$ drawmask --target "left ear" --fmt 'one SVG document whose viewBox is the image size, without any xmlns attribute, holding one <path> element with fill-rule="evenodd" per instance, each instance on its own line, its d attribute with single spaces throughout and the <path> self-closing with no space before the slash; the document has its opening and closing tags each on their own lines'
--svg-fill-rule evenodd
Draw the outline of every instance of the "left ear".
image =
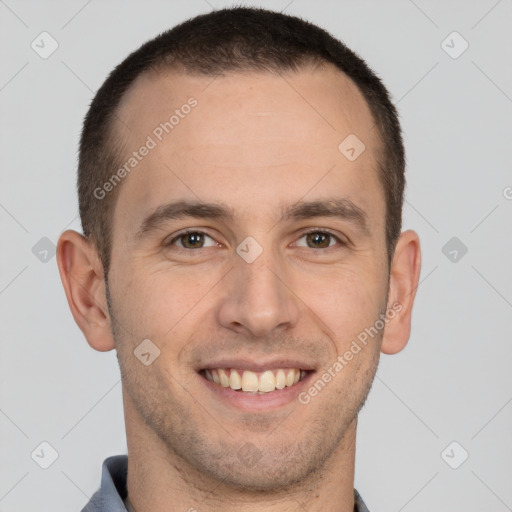
<svg viewBox="0 0 512 512">
<path fill-rule="evenodd" d="M 394 354 L 400 352 L 406 345 L 409 340 L 411 325 L 412 308 L 418 285 L 421 265 L 421 255 L 419 238 L 416 232 L 408 230 L 401 233 L 397 242 L 391 265 L 387 310 L 389 319 L 385 326 L 381 350 L 384 354 Z M 390 312 L 394 312 L 393 317 Z"/>
</svg>

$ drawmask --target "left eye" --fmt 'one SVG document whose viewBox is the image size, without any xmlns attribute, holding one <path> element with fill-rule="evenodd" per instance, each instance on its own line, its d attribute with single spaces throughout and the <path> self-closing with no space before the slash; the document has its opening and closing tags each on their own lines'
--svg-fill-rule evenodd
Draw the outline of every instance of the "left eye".
<svg viewBox="0 0 512 512">
<path fill-rule="evenodd" d="M 189 233 L 184 233 L 178 236 L 168 243 L 171 245 L 176 245 L 179 247 L 187 249 L 196 249 L 206 247 L 216 246 L 217 244 L 212 238 L 204 233 L 198 232 L 187 232 Z"/>
<path fill-rule="evenodd" d="M 313 232 L 307 233 L 300 238 L 296 245 L 306 247 L 320 249 L 329 247 L 341 241 L 337 237 L 330 233 L 321 231 L 315 231 Z M 305 244 L 298 243 L 299 241 L 305 239 Z"/>
</svg>

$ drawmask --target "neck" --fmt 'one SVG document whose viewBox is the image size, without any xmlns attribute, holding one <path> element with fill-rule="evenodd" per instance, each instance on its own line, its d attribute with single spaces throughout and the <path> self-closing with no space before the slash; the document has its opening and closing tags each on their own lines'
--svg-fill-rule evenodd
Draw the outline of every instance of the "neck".
<svg viewBox="0 0 512 512">
<path fill-rule="evenodd" d="M 127 503 L 129 512 L 156 512 L 189 511 L 211 512 L 221 510 L 228 512 L 278 512 L 295 511 L 301 508 L 310 512 L 354 512 L 354 470 L 356 421 L 351 424 L 335 450 L 319 471 L 309 475 L 304 480 L 270 493 L 250 491 L 234 488 L 201 472 L 201 468 L 192 467 L 189 463 L 168 449 L 156 435 L 144 422 L 125 395 L 125 415 L 128 451 L 128 471 L 127 480 L 128 496 Z"/>
</svg>

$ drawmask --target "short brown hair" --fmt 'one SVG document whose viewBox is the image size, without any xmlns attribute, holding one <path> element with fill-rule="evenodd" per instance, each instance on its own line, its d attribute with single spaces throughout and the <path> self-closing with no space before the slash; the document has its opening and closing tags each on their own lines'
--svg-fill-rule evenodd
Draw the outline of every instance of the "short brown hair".
<svg viewBox="0 0 512 512">
<path fill-rule="evenodd" d="M 256 70 L 274 73 L 284 71 L 297 71 L 309 64 L 332 63 L 354 82 L 367 102 L 381 137 L 382 149 L 378 160 L 380 180 L 384 190 L 386 202 L 386 240 L 389 264 L 401 230 L 403 197 L 405 182 L 405 155 L 397 112 L 383 83 L 360 57 L 324 30 L 297 17 L 258 8 L 235 7 L 216 11 L 190 19 L 146 42 L 113 70 L 97 92 L 86 115 L 80 141 L 78 175 L 79 210 L 84 235 L 94 241 L 107 276 L 110 265 L 113 208 L 121 186 L 118 186 L 101 200 L 93 192 L 109 179 L 121 163 L 121 143 L 114 135 L 113 124 L 120 101 L 138 76 L 147 72 L 179 66 L 190 74 L 217 75 L 231 71 Z"/>
</svg>

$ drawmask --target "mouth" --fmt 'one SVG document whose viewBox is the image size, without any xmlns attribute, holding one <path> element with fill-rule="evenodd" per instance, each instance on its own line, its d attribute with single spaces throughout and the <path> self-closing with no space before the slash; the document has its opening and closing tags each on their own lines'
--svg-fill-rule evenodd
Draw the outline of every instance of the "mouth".
<svg viewBox="0 0 512 512">
<path fill-rule="evenodd" d="M 254 355 L 251 359 L 240 358 L 234 359 L 220 358 L 196 369 L 198 377 L 203 386 L 205 398 L 210 397 L 218 406 L 226 407 L 230 414 L 234 410 L 251 413 L 262 414 L 276 412 L 282 407 L 289 407 L 297 403 L 300 392 L 306 389 L 316 372 L 317 364 L 313 361 L 275 357 L 271 359 Z"/>
<path fill-rule="evenodd" d="M 296 368 L 286 368 L 268 369 L 261 371 L 252 371 L 247 369 L 225 368 L 206 368 L 199 371 L 199 373 L 203 378 L 217 386 L 248 395 L 264 395 L 296 386 L 306 378 L 311 372 L 311 370 Z"/>
</svg>

